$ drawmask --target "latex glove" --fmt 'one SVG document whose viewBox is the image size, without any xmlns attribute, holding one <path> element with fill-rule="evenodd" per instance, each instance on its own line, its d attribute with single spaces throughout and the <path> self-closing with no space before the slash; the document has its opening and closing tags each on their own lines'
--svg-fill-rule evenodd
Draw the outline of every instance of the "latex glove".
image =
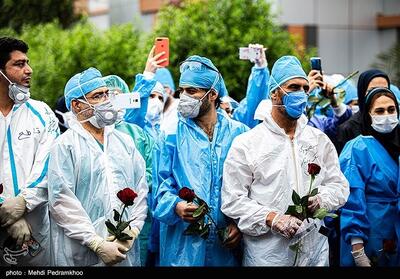
<svg viewBox="0 0 400 279">
<path fill-rule="evenodd" d="M 21 218 L 7 228 L 7 232 L 12 238 L 16 240 L 17 245 L 21 245 L 25 242 L 31 239 L 31 227 L 28 222 L 23 218 Z"/>
<path fill-rule="evenodd" d="M 313 213 L 320 208 L 321 208 L 321 199 L 318 195 L 314 195 L 316 196 L 309 197 L 308 202 L 308 210 L 312 213 Z"/>
<path fill-rule="evenodd" d="M 25 199 L 21 196 L 17 196 L 9 199 L 7 199 L 1 204 L 0 209 L 0 223 L 2 227 L 6 227 L 11 225 L 21 218 L 25 212 L 26 208 L 26 203 Z"/>
<path fill-rule="evenodd" d="M 272 231 L 276 232 L 289 239 L 290 238 L 296 233 L 302 223 L 303 222 L 299 219 L 293 216 L 289 215 L 276 214 L 276 215 L 273 220 L 271 226 Z"/>
<path fill-rule="evenodd" d="M 351 252 L 353 256 L 354 260 L 356 266 L 361 267 L 371 267 L 370 260 L 365 253 L 364 248 L 364 247 L 358 250 L 354 251 Z"/>
<path fill-rule="evenodd" d="M 132 237 L 132 239 L 123 241 L 116 239 L 115 236 L 109 236 L 107 239 L 107 241 L 112 241 L 120 244 L 127 249 L 127 252 L 131 249 L 135 240 L 138 236 L 140 232 L 136 227 L 131 228 L 133 229 L 127 228 L 124 231 L 122 231 Z"/>
<path fill-rule="evenodd" d="M 111 242 L 107 241 L 99 236 L 97 236 L 89 243 L 88 247 L 98 255 L 103 262 L 107 265 L 113 265 L 118 263 L 126 259 L 126 255 L 125 254 L 128 250 L 120 244 L 116 242 Z"/>
</svg>

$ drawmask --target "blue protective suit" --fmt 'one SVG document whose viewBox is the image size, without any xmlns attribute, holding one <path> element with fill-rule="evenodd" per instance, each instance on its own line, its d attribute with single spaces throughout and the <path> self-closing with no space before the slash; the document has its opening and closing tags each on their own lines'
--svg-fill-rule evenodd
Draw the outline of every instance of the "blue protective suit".
<svg viewBox="0 0 400 279">
<path fill-rule="evenodd" d="M 383 248 L 383 240 L 385 239 L 398 241 L 400 231 L 399 198 L 399 166 L 391 157 L 383 146 L 376 139 L 371 136 L 362 136 L 360 135 L 346 144 L 339 158 L 342 171 L 350 183 L 350 195 L 348 201 L 342 209 L 341 218 L 341 266 L 351 266 L 355 264 L 351 252 L 351 247 L 350 243 L 352 238 L 360 238 L 364 241 L 365 253 L 371 261 L 380 259 L 378 265 L 389 266 L 399 266 L 400 262 L 397 254 L 390 255 L 387 260 L 380 250 Z"/>
<path fill-rule="evenodd" d="M 248 85 L 245 99 L 242 100 L 239 105 L 234 111 L 232 118 L 245 124 L 250 128 L 256 127 L 260 120 L 254 119 L 254 115 L 257 108 L 259 104 L 262 100 L 267 99 L 268 93 L 268 89 L 269 77 L 270 73 L 267 67 L 258 67 L 254 66 L 249 77 L 248 81 Z"/>
<path fill-rule="evenodd" d="M 180 116 L 176 132 L 172 134 L 166 135 L 165 141 L 160 142 L 159 152 L 160 156 L 158 165 L 156 169 L 159 175 L 158 179 L 160 183 L 156 192 L 154 208 L 154 217 L 160 220 L 160 265 L 165 266 L 233 266 L 238 264 L 231 251 L 221 246 L 213 226 L 211 226 L 210 235 L 206 241 L 198 236 L 187 236 L 182 233 L 189 224 L 183 221 L 175 212 L 176 203 L 182 201 L 178 196 L 178 190 L 185 186 L 193 189 L 198 196 L 207 202 L 211 210 L 211 215 L 220 227 L 226 226 L 228 220 L 220 210 L 221 204 L 222 170 L 227 153 L 234 138 L 249 129 L 244 125 L 231 119 L 221 112 L 217 112 L 217 122 L 215 126 L 213 139 L 211 143 L 205 132 L 191 119 L 186 119 Z"/>
</svg>

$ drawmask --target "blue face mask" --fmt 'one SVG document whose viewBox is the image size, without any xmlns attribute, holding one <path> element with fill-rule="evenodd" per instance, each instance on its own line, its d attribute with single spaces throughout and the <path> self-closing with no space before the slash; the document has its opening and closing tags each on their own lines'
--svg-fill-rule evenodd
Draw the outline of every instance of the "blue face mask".
<svg viewBox="0 0 400 279">
<path fill-rule="evenodd" d="M 284 104 L 287 113 L 290 117 L 294 119 L 298 119 L 302 115 L 305 110 L 307 103 L 308 96 L 307 95 L 304 91 L 300 91 L 292 92 L 287 93 L 282 89 L 285 93 L 282 98 L 283 106 Z"/>
</svg>

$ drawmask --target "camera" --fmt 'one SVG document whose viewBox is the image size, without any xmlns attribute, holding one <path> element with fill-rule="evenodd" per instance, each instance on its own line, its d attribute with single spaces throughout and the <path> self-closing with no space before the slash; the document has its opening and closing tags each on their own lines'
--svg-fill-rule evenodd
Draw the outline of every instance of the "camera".
<svg viewBox="0 0 400 279">
<path fill-rule="evenodd" d="M 261 48 L 247 47 L 240 47 L 239 50 L 239 59 L 245 60 L 249 60 L 253 62 L 257 59 L 260 59 L 261 57 L 261 53 L 262 49 Z"/>
</svg>

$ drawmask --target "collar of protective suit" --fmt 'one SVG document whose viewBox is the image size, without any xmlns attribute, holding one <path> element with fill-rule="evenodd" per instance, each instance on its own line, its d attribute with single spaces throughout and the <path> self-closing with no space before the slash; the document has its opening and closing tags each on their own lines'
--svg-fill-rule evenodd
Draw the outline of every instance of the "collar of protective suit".
<svg viewBox="0 0 400 279">
<path fill-rule="evenodd" d="M 180 113 L 178 113 L 178 116 L 179 120 L 183 122 L 189 126 L 193 128 L 199 127 L 194 120 L 190 118 L 186 118 L 180 115 Z M 223 118 L 229 117 L 227 115 L 223 113 L 220 109 L 217 109 L 217 120 L 216 124 L 221 121 L 222 117 Z"/>
<path fill-rule="evenodd" d="M 266 114 L 265 121 L 263 122 L 266 127 L 275 133 L 285 136 L 287 136 L 287 135 L 284 130 L 284 129 L 279 126 L 272 117 L 271 112 L 272 111 L 268 111 Z M 303 113 L 300 118 L 297 121 L 297 123 L 294 138 L 298 137 L 302 132 L 307 125 L 308 121 L 308 119 Z"/>
<path fill-rule="evenodd" d="M 70 129 L 74 131 L 84 138 L 86 139 L 90 139 L 94 140 L 94 138 L 82 125 L 76 118 L 77 117 L 72 117 L 70 121 L 68 122 Z M 104 128 L 104 137 L 107 138 L 109 134 L 111 134 L 115 128 L 115 125 L 109 125 Z"/>
</svg>

